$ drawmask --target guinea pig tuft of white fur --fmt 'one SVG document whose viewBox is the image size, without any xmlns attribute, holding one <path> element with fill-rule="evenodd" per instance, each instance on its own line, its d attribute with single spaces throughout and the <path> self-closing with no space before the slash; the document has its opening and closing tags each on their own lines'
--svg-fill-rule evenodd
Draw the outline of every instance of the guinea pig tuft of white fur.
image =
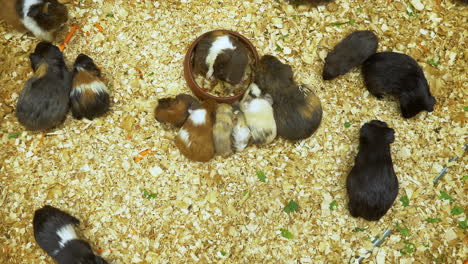
<svg viewBox="0 0 468 264">
<path fill-rule="evenodd" d="M 71 107 L 73 116 L 77 119 L 81 119 L 84 117 L 91 120 L 97 117 L 104 115 L 109 109 L 110 102 L 108 90 L 101 77 L 101 72 L 94 63 L 92 59 L 84 54 L 80 54 L 77 58 L 74 64 L 72 89 L 70 95 Z"/>
<path fill-rule="evenodd" d="M 246 122 L 250 130 L 254 145 L 255 144 L 267 144 L 273 141 L 277 134 L 277 129 L 272 106 L 273 102 L 272 98 L 267 93 L 265 96 L 254 82 L 249 87 L 240 103 L 240 108 L 245 116 Z"/>
<path fill-rule="evenodd" d="M 81 263 L 94 264 L 107 264 L 107 262 L 99 256 L 94 254 L 88 242 L 79 239 L 74 228 L 81 222 L 78 219 L 67 213 L 51 206 L 47 205 L 35 211 L 33 221 L 34 237 L 39 246 L 50 256 L 60 264 L 77 264 Z"/>
</svg>

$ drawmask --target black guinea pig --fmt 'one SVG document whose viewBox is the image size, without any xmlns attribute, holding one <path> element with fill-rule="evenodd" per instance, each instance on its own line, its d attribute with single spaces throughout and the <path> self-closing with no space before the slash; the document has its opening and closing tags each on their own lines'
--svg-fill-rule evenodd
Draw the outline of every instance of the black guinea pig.
<svg viewBox="0 0 468 264">
<path fill-rule="evenodd" d="M 355 31 L 339 42 L 327 56 L 325 60 L 325 63 L 323 71 L 323 80 L 330 80 L 335 78 L 348 72 L 353 68 L 360 65 L 368 58 L 376 52 L 378 43 L 377 37 L 372 31 Z"/>
<path fill-rule="evenodd" d="M 71 75 L 66 66 L 62 53 L 59 48 L 47 42 L 41 42 L 36 47 L 34 53 L 29 55 L 34 74 L 26 83 L 19 96 L 16 108 L 16 115 L 19 122 L 29 130 L 34 131 L 38 131 L 50 129 L 56 127 L 64 121 L 69 108 L 69 97 L 71 86 Z"/>
<path fill-rule="evenodd" d="M 189 115 L 189 110 L 195 110 L 201 107 L 201 106 L 198 100 L 192 96 L 187 94 L 180 94 L 173 98 L 164 98 L 158 99 L 158 104 L 154 111 L 155 119 L 159 122 L 164 123 L 166 122 L 174 124 L 177 127 L 181 127 L 185 122 Z"/>
<path fill-rule="evenodd" d="M 419 112 L 424 111 L 433 112 L 436 99 L 431 95 L 429 87 L 423 71 L 416 61 L 408 55 L 392 52 L 381 52 L 373 55 L 364 62 L 362 69 L 366 86 L 370 93 L 380 99 L 385 94 L 393 95 L 399 98 L 401 111 L 404 118 L 410 118 L 416 116 Z"/>
<path fill-rule="evenodd" d="M 374 120 L 363 125 L 360 131 L 360 137 L 359 150 L 355 160 L 354 166 L 348 176 L 346 181 L 349 200 L 348 206 L 350 213 L 353 217 L 361 217 L 369 221 L 377 221 L 390 209 L 398 193 L 398 180 L 394 171 L 390 149 L 390 145 L 394 140 L 394 130 L 388 127 L 386 123 L 378 120 Z"/>
<path fill-rule="evenodd" d="M 89 244 L 85 241 L 78 238 L 75 231 L 74 226 L 78 225 L 81 222 L 76 218 L 67 213 L 48 205 L 47 205 L 42 208 L 35 211 L 33 221 L 34 237 L 39 246 L 50 256 L 60 264 L 107 264 L 107 261 L 100 257 L 94 254 Z"/>
<path fill-rule="evenodd" d="M 273 99 L 273 107 L 277 130 L 277 134 L 282 137 L 291 140 L 297 140 L 304 139 L 312 135 L 318 128 L 321 122 L 322 116 L 322 108 L 319 98 L 309 89 L 298 85 L 294 82 L 292 69 L 290 65 L 284 64 L 275 57 L 270 55 L 264 55 L 260 61 L 255 76 L 255 81 L 259 88 L 266 93 L 270 94 Z"/>
<path fill-rule="evenodd" d="M 80 54 L 75 60 L 73 72 L 73 83 L 70 95 L 71 108 L 73 116 L 77 119 L 81 119 L 84 117 L 91 120 L 95 118 L 103 115 L 109 110 L 110 100 L 108 90 L 101 77 L 101 72 L 92 59 L 86 55 Z"/>
<path fill-rule="evenodd" d="M 14 6 L 15 10 L 9 10 L 7 15 L 6 10 L 0 12 L 0 18 L 2 18 L 8 23 L 12 25 L 17 29 L 22 30 L 24 27 L 19 27 L 20 23 L 28 30 L 34 34 L 37 38 L 48 41 L 53 41 L 55 37 L 54 35 L 57 30 L 64 25 L 68 19 L 68 12 L 66 6 L 60 3 L 56 0 L 0 0 L 0 4 L 2 7 L 10 8 L 12 7 L 11 3 L 14 2 Z"/>
<path fill-rule="evenodd" d="M 242 80 L 248 64 L 248 51 L 244 45 L 234 36 L 220 31 L 215 31 L 206 35 L 200 39 L 194 50 L 193 69 L 195 74 L 199 74 L 210 80 L 217 79 L 234 85 L 239 84 Z"/>
</svg>

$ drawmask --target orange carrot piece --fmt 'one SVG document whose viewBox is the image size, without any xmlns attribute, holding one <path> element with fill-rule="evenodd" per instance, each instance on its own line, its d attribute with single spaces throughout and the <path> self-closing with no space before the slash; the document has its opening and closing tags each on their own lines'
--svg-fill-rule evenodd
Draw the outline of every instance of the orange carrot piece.
<svg viewBox="0 0 468 264">
<path fill-rule="evenodd" d="M 99 32 L 103 32 L 104 29 L 103 28 L 97 21 L 95 24 L 95 26 L 98 30 Z"/>
<path fill-rule="evenodd" d="M 75 25 L 74 25 L 70 31 L 66 36 L 63 42 L 59 47 L 62 52 L 73 36 L 77 29 L 78 31 L 79 27 Z"/>
<path fill-rule="evenodd" d="M 153 152 L 152 151 L 151 149 L 146 149 L 144 150 L 137 154 L 139 155 L 135 157 L 134 160 L 136 162 L 141 161 L 139 160 L 143 159 L 143 157 Z"/>
<path fill-rule="evenodd" d="M 422 44 L 418 43 L 417 45 L 425 52 L 428 52 L 429 50 L 427 47 Z"/>
<path fill-rule="evenodd" d="M 101 254 L 104 250 L 105 249 L 95 249 L 96 253 Z"/>
<path fill-rule="evenodd" d="M 140 76 L 140 77 L 142 80 L 144 75 L 142 71 L 139 67 L 138 67 L 135 67 L 136 71 L 137 71 L 139 76 Z"/>
</svg>

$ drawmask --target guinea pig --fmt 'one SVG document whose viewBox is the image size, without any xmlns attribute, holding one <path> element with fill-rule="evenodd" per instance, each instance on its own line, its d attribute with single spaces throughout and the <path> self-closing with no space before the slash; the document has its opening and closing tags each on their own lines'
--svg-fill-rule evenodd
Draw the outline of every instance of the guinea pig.
<svg viewBox="0 0 468 264">
<path fill-rule="evenodd" d="M 390 145 L 394 140 L 394 130 L 388 127 L 386 123 L 378 120 L 374 120 L 363 125 L 360 131 L 360 137 L 359 150 L 355 160 L 354 166 L 348 176 L 346 181 L 349 200 L 348 206 L 350 213 L 353 217 L 361 217 L 369 221 L 378 221 L 391 207 L 398 194 L 398 180 L 394 172 L 390 149 Z"/>
<path fill-rule="evenodd" d="M 376 52 L 378 43 L 377 36 L 371 31 L 355 31 L 349 35 L 336 45 L 333 49 L 327 56 L 325 60 L 325 65 L 323 71 L 323 80 L 330 80 L 335 78 L 348 72 L 353 68 L 360 65 L 368 58 Z"/>
<path fill-rule="evenodd" d="M 304 86 L 299 86 L 294 82 L 292 69 L 290 65 L 284 64 L 275 57 L 270 55 L 264 55 L 260 61 L 255 76 L 256 83 L 261 90 L 271 95 L 273 99 L 273 109 L 277 127 L 278 135 L 289 140 L 297 140 L 304 139 L 312 135 L 319 128 L 322 118 L 322 108 L 319 98 L 309 89 Z"/>
<path fill-rule="evenodd" d="M 37 38 L 48 41 L 53 41 L 55 32 L 68 20 L 68 12 L 66 6 L 60 3 L 56 0 L 0 0 L 0 6 L 2 6 L 0 13 L 0 18 L 20 31 L 24 31 L 26 29 L 33 33 Z"/>
<path fill-rule="evenodd" d="M 267 144 L 271 142 L 276 138 L 277 132 L 277 128 L 272 106 L 273 100 L 269 94 L 262 94 L 262 92 L 256 84 L 252 82 L 242 99 L 240 105 L 240 109 L 244 114 L 246 122 L 250 130 L 250 133 L 254 144 Z"/>
<path fill-rule="evenodd" d="M 197 99 L 190 95 L 186 94 L 180 94 L 173 98 L 162 98 L 158 100 L 158 104 L 155 109 L 155 119 L 159 122 L 164 123 L 166 122 L 174 124 L 177 127 L 181 127 L 184 123 L 189 115 L 189 110 L 195 110 L 200 108 L 200 104 Z"/>
<path fill-rule="evenodd" d="M 247 146 L 251 137 L 251 133 L 246 121 L 245 117 L 242 111 L 238 111 L 235 116 L 233 123 L 234 123 L 232 134 L 232 144 L 235 151 L 238 152 L 244 150 Z"/>
<path fill-rule="evenodd" d="M 109 110 L 110 99 L 109 98 L 109 92 L 101 77 L 101 70 L 97 67 L 92 59 L 86 55 L 81 54 L 76 58 L 73 68 L 73 78 L 72 89 L 70 95 L 71 108 L 73 116 L 77 119 L 81 119 L 84 117 L 90 120 L 103 115 Z"/>
<path fill-rule="evenodd" d="M 423 71 L 416 61 L 408 55 L 392 52 L 381 52 L 373 55 L 364 62 L 362 69 L 366 86 L 370 93 L 380 99 L 386 94 L 394 95 L 399 98 L 401 111 L 404 118 L 410 118 L 416 116 L 419 112 L 424 111 L 433 112 L 436 99 L 431 95 L 428 84 Z"/>
<path fill-rule="evenodd" d="M 69 96 L 71 88 L 71 75 L 66 66 L 62 53 L 59 48 L 47 42 L 41 42 L 36 47 L 34 52 L 29 56 L 34 74 L 26 83 L 19 96 L 16 108 L 16 116 L 19 122 L 29 130 L 34 131 L 39 131 L 54 128 L 63 122 L 69 109 Z"/>
<path fill-rule="evenodd" d="M 194 110 L 189 110 L 190 114 L 186 121 L 179 131 L 175 139 L 175 143 L 181 153 L 189 159 L 195 161 L 206 162 L 213 158 L 215 151 L 213 136 L 214 113 L 216 112 L 217 104 L 214 100 L 209 99 L 201 104 L 201 108 Z"/>
<path fill-rule="evenodd" d="M 232 146 L 231 136 L 233 128 L 233 120 L 234 116 L 231 105 L 225 104 L 219 104 L 217 108 L 216 113 L 215 123 L 213 129 L 214 144 L 215 148 L 217 154 L 224 156 L 229 156 L 232 152 Z"/>
<path fill-rule="evenodd" d="M 34 237 L 39 246 L 50 256 L 60 264 L 107 264 L 107 261 L 100 257 L 94 254 L 88 242 L 85 241 L 78 238 L 75 231 L 74 227 L 80 223 L 78 219 L 69 214 L 51 206 L 47 205 L 37 210 L 36 209 L 33 220 Z"/>
<path fill-rule="evenodd" d="M 219 31 L 214 31 L 201 38 L 194 50 L 193 68 L 195 74 L 201 74 L 209 80 L 217 79 L 234 85 L 239 84 L 242 80 L 248 64 L 248 52 L 246 48 L 235 36 Z"/>
</svg>

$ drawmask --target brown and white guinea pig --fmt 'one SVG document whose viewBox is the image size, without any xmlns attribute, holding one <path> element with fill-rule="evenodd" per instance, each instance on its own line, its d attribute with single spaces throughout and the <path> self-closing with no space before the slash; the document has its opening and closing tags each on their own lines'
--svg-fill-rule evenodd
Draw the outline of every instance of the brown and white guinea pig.
<svg viewBox="0 0 468 264">
<path fill-rule="evenodd" d="M 381 52 L 373 55 L 364 62 L 362 69 L 366 86 L 370 93 L 380 99 L 385 94 L 389 94 L 398 97 L 400 102 L 401 113 L 404 118 L 412 118 L 422 111 L 433 112 L 436 99 L 431 95 L 428 83 L 426 79 L 423 71 L 416 61 L 408 55 L 392 52 Z"/>
<path fill-rule="evenodd" d="M 218 31 L 214 31 L 204 36 L 198 43 L 194 50 L 194 60 L 193 58 L 194 73 L 199 74 L 210 80 L 217 79 L 234 85 L 239 84 L 242 80 L 248 64 L 248 51 L 244 45 L 235 37 L 229 34 Z"/>
<path fill-rule="evenodd" d="M 319 98 L 309 89 L 304 86 L 299 86 L 294 82 L 292 69 L 290 65 L 284 64 L 275 57 L 270 55 L 264 55 L 261 59 L 257 68 L 255 80 L 260 89 L 272 96 L 274 104 L 273 105 L 278 135 L 289 140 L 297 140 L 304 139 L 310 136 L 317 130 L 320 125 L 322 117 L 322 108 Z"/>
<path fill-rule="evenodd" d="M 19 122 L 29 130 L 34 131 L 39 131 L 54 128 L 63 122 L 69 109 L 69 97 L 71 86 L 71 74 L 68 70 L 64 60 L 63 55 L 59 48 L 47 42 L 41 42 L 36 47 L 34 53 L 29 55 L 34 75 L 28 79 L 19 96 L 16 108 L 16 116 Z"/>
<path fill-rule="evenodd" d="M 215 123 L 213 129 L 214 143 L 215 149 L 217 154 L 224 156 L 229 156 L 232 152 L 232 146 L 231 136 L 233 128 L 233 120 L 234 116 L 232 106 L 222 103 L 224 104 L 219 104 L 217 108 L 216 113 Z"/>
<path fill-rule="evenodd" d="M 81 119 L 84 117 L 90 120 L 103 115 L 108 112 L 110 103 L 109 94 L 108 90 L 101 77 L 101 72 L 92 59 L 86 55 L 80 54 L 75 60 L 73 72 L 73 83 L 70 95 L 71 108 L 73 116 L 77 119 Z"/>
<path fill-rule="evenodd" d="M 347 191 L 349 198 L 349 202 L 348 206 L 350 213 L 353 217 L 362 217 L 369 221 L 378 221 L 391 207 L 398 194 L 398 180 L 394 171 L 390 148 L 390 144 L 394 142 L 394 130 L 388 126 L 385 122 L 374 120 L 363 125 L 360 131 L 360 136 L 359 151 L 355 159 L 355 164 L 347 178 Z"/>
<path fill-rule="evenodd" d="M 271 142 L 276 138 L 277 132 L 277 127 L 272 107 L 273 101 L 270 95 L 266 94 L 262 94 L 262 92 L 256 84 L 252 82 L 242 99 L 240 105 L 240 109 L 244 114 L 246 122 L 250 130 L 251 137 L 254 144 L 267 144 Z"/>
<path fill-rule="evenodd" d="M 232 134 L 232 144 L 235 151 L 238 152 L 244 150 L 248 145 L 251 137 L 251 133 L 246 121 L 245 117 L 242 111 L 239 111 L 235 114 L 234 123 Z"/>
<path fill-rule="evenodd" d="M 68 20 L 68 12 L 66 6 L 60 3 L 56 0 L 0 0 L 0 18 L 18 30 L 23 31 L 26 29 L 34 34 L 37 38 L 48 41 L 53 41 L 55 37 L 55 32 Z"/>
<path fill-rule="evenodd" d="M 107 264 L 107 261 L 100 257 L 94 254 L 88 242 L 80 239 L 77 235 L 74 227 L 80 223 L 78 219 L 69 214 L 51 206 L 47 205 L 37 210 L 36 209 L 33 220 L 34 237 L 39 246 L 50 256 L 60 264 Z"/>
<path fill-rule="evenodd" d="M 183 126 L 180 129 L 175 139 L 175 143 L 181 153 L 189 159 L 195 161 L 206 162 L 213 158 L 215 151 L 213 136 L 214 115 L 218 104 L 213 100 L 210 99 L 205 101 L 201 104 L 201 108 L 193 110 L 189 110 L 190 114 Z"/>
<path fill-rule="evenodd" d="M 186 94 L 180 94 L 173 98 L 162 98 L 158 100 L 158 104 L 155 109 L 155 119 L 159 122 L 164 123 L 166 122 L 174 124 L 177 127 L 181 127 L 184 123 L 189 115 L 189 110 L 194 110 L 200 108 L 200 104 L 197 99 L 190 95 Z"/>
<path fill-rule="evenodd" d="M 355 31 L 339 42 L 327 56 L 325 60 L 325 63 L 323 71 L 323 80 L 331 80 L 350 71 L 353 67 L 359 66 L 368 58 L 376 52 L 378 43 L 377 36 L 371 31 Z"/>
</svg>

